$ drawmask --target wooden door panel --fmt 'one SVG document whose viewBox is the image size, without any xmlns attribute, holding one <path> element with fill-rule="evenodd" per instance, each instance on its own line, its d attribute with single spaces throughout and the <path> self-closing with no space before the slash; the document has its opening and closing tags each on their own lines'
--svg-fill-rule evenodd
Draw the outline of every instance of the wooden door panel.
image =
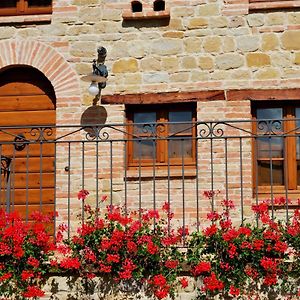
<svg viewBox="0 0 300 300">
<path fill-rule="evenodd" d="M 17 188 L 22 188 L 22 189 L 26 188 L 27 183 L 30 188 L 41 188 L 39 187 L 46 188 L 53 188 L 54 186 L 54 173 L 49 173 L 43 172 L 45 173 L 18 173 L 12 174 L 13 185 L 12 188 L 19 189 Z"/>
<path fill-rule="evenodd" d="M 14 126 L 17 124 L 18 126 L 35 125 L 51 124 L 55 124 L 56 118 L 56 116 L 55 111 L 18 111 L 14 112 L 0 112 L 0 126 Z"/>
<path fill-rule="evenodd" d="M 11 191 L 13 193 L 14 203 L 16 205 L 24 205 L 28 202 L 27 201 L 31 204 L 40 204 L 40 198 L 42 194 L 42 202 L 45 204 L 53 204 L 54 202 L 54 189 L 53 187 L 49 188 L 43 188 L 41 194 L 41 190 L 39 188 L 35 189 L 30 187 L 29 189 L 24 188 L 20 189 L 15 189 Z M 6 191 L 2 190 L 0 196 L 0 202 L 3 202 L 6 196 L 5 192 Z"/>
<path fill-rule="evenodd" d="M 14 150 L 14 146 L 10 144 L 1 144 L 1 141 L 0 144 L 0 155 L 5 155 L 18 158 L 19 157 L 40 157 L 40 155 L 43 157 L 54 157 L 55 151 L 55 145 L 52 143 L 43 143 L 42 146 L 38 143 L 39 144 L 29 144 L 24 150 L 20 151 L 18 151 Z"/>
<path fill-rule="evenodd" d="M 5 96 L 1 95 L 0 98 L 0 103 L 5 100 L 6 104 L 6 105 L 0 108 L 2 112 L 7 111 L 30 111 L 51 110 L 55 110 L 55 105 L 47 95 L 32 95 L 22 96 L 18 95 L 10 96 Z"/>
<path fill-rule="evenodd" d="M 43 87 L 40 87 L 27 82 L 12 82 L 8 83 L 5 83 L 0 85 L 0 95 L 3 96 L 25 96 L 30 95 L 28 96 L 35 95 L 43 95 L 48 93 L 49 91 L 48 89 L 44 90 L 43 91 Z"/>
<path fill-rule="evenodd" d="M 27 206 L 25 205 L 17 205 L 11 206 L 11 210 L 17 211 L 19 212 L 21 216 L 26 216 L 27 211 L 28 213 L 29 220 L 33 220 L 30 217 L 33 212 L 41 212 L 46 214 L 53 213 L 54 209 L 54 205 L 52 204 L 48 204 L 40 206 L 40 205 L 35 204 L 31 204 Z"/>
<path fill-rule="evenodd" d="M 54 157 L 42 157 L 42 159 L 39 157 L 33 157 L 25 158 L 27 157 L 23 158 L 15 158 L 14 161 L 14 172 L 17 173 L 26 173 L 27 170 L 30 173 L 36 173 L 42 171 L 43 173 L 48 172 L 54 172 Z"/>
</svg>

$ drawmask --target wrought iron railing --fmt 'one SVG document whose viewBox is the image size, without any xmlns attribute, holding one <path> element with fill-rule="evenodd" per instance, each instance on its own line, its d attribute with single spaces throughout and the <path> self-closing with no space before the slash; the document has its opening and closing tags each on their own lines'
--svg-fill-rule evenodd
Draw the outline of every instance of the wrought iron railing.
<svg viewBox="0 0 300 300">
<path fill-rule="evenodd" d="M 230 199 L 236 203 L 236 209 L 232 216 L 236 222 L 257 222 L 250 206 L 267 199 L 272 217 L 283 218 L 288 221 L 294 209 L 299 206 L 298 180 L 300 180 L 300 140 L 299 135 L 300 129 L 295 126 L 293 130 L 285 131 L 285 123 L 296 120 L 236 120 L 188 123 L 109 124 L 62 126 L 40 126 L 4 127 L 0 128 L 1 183 L 0 204 L 6 211 L 19 210 L 26 220 L 30 220 L 30 213 L 37 209 L 45 212 L 58 211 L 54 224 L 67 223 L 71 231 L 76 222 L 76 215 L 83 213 L 82 202 L 77 199 L 78 190 L 87 189 L 91 194 L 85 202 L 96 208 L 107 205 L 123 205 L 126 210 L 159 209 L 166 202 L 170 203 L 170 208 L 174 213 L 173 223 L 180 226 L 189 226 L 200 229 L 209 211 L 221 209 L 221 200 Z M 102 203 L 103 198 L 108 202 Z"/>
</svg>

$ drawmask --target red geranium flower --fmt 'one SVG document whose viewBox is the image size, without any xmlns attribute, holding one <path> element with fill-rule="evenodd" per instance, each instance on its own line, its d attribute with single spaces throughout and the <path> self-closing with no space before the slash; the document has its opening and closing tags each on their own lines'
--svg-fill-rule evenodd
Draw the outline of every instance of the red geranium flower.
<svg viewBox="0 0 300 300">
<path fill-rule="evenodd" d="M 186 288 L 188 285 L 188 280 L 184 277 L 180 279 L 180 281 L 182 288 Z"/>
<path fill-rule="evenodd" d="M 165 262 L 165 266 L 168 268 L 173 269 L 177 267 L 179 263 L 178 260 L 168 260 Z"/>
<path fill-rule="evenodd" d="M 27 298 L 32 298 L 45 296 L 43 295 L 46 293 L 39 288 L 35 286 L 28 286 L 26 291 L 23 294 L 24 297 Z"/>
<path fill-rule="evenodd" d="M 89 192 L 87 190 L 83 189 L 79 191 L 78 194 L 78 200 L 80 200 L 84 201 L 87 197 L 89 194 Z"/>
<path fill-rule="evenodd" d="M 202 261 L 204 262 L 199 262 L 194 268 L 193 272 L 195 276 L 196 276 L 203 273 L 210 272 L 211 268 L 211 266 L 210 262 L 208 262 Z"/>
<path fill-rule="evenodd" d="M 240 290 L 237 288 L 231 285 L 230 287 L 229 294 L 233 296 L 238 296 L 240 294 Z"/>
</svg>

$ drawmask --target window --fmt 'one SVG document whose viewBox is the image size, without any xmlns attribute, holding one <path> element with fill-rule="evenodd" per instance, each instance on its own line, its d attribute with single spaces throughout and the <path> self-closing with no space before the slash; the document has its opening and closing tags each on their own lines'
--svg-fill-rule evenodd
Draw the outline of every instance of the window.
<svg viewBox="0 0 300 300">
<path fill-rule="evenodd" d="M 0 1 L 0 16 L 19 15 L 40 14 L 47 14 L 52 12 L 52 0 L 7 0 L 3 1 Z"/>
<path fill-rule="evenodd" d="M 256 121 L 254 125 L 257 136 L 255 145 L 256 175 L 255 181 L 258 186 L 269 186 L 283 188 L 290 190 L 296 190 L 300 185 L 300 102 L 296 101 L 295 104 L 284 104 L 280 103 L 272 106 L 259 104 L 255 107 L 255 115 Z"/>
<path fill-rule="evenodd" d="M 169 105 L 165 104 L 157 105 L 129 105 L 126 107 L 127 119 L 129 124 L 128 131 L 127 158 L 129 168 L 141 166 L 146 167 L 161 167 L 189 165 L 194 167 L 195 163 L 196 141 L 195 142 L 196 130 L 194 122 L 196 121 L 196 106 L 194 102 L 189 104 L 173 104 Z"/>
</svg>

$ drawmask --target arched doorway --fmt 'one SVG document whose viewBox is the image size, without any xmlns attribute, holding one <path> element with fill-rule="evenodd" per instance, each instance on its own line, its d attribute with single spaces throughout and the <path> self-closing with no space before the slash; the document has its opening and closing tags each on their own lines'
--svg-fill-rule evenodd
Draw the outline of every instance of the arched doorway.
<svg viewBox="0 0 300 300">
<path fill-rule="evenodd" d="M 56 102 L 55 93 L 52 85 L 45 75 L 38 70 L 29 66 L 18 65 L 5 68 L 0 72 L 0 153 L 2 166 L 1 171 L 1 190 L 0 199 L 1 207 L 9 211 L 18 211 L 24 219 L 30 220 L 30 216 L 33 211 L 54 212 L 55 164 L 55 147 L 54 143 L 47 143 L 47 140 L 55 140 L 55 131 L 52 127 L 56 124 Z M 42 136 L 39 134 L 44 130 L 48 131 Z M 23 139 L 25 143 L 15 143 Z"/>
</svg>

